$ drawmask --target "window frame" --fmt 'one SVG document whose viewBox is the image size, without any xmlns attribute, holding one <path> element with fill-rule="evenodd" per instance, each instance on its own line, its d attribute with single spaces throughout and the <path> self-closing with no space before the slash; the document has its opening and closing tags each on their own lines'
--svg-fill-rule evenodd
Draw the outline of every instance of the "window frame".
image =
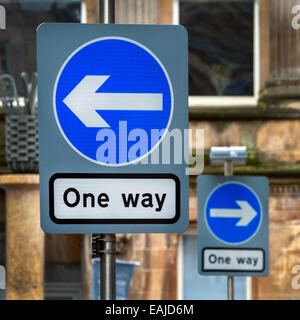
<svg viewBox="0 0 300 320">
<path fill-rule="evenodd" d="M 80 16 L 80 23 L 87 23 L 87 11 L 86 4 L 85 0 L 80 0 L 80 11 L 81 9 Z M 20 106 L 23 107 L 25 106 L 25 101 L 24 97 L 19 96 L 18 98 L 18 102 Z M 3 111 L 3 104 L 1 100 L 0 101 L 0 110 L 2 109 Z M 15 100 L 13 103 L 14 108 L 15 107 L 17 106 L 17 102 Z"/>
<path fill-rule="evenodd" d="M 82 283 L 78 282 L 45 282 L 44 291 L 44 295 L 46 299 L 52 299 L 58 300 L 67 298 L 71 297 L 71 300 L 83 300 L 84 298 L 83 291 L 83 287 Z"/>
<path fill-rule="evenodd" d="M 87 11 L 86 0 L 82 0 L 80 1 L 81 3 L 81 19 L 80 23 L 87 23 Z"/>
<path fill-rule="evenodd" d="M 254 36 L 253 43 L 254 49 L 253 60 L 254 58 L 253 64 L 254 74 L 253 78 L 254 84 L 253 83 L 254 96 L 189 96 L 189 108 L 198 107 L 218 107 L 216 108 L 225 107 L 257 107 L 258 102 L 259 98 L 260 84 L 260 19 L 259 0 L 254 0 Z M 180 0 L 173 0 L 172 5 L 172 21 L 174 25 L 180 24 Z"/>
</svg>

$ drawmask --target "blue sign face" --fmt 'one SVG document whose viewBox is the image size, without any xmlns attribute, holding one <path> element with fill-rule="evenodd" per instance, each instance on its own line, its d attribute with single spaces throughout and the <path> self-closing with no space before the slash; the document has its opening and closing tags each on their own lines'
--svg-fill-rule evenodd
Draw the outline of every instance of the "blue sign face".
<svg viewBox="0 0 300 320">
<path fill-rule="evenodd" d="M 222 184 L 212 191 L 206 203 L 205 210 L 205 217 L 207 225 L 212 234 L 218 239 L 229 244 L 239 244 L 247 241 L 253 237 L 260 227 L 262 218 L 262 210 L 260 202 L 254 191 L 244 184 L 235 182 L 230 182 Z"/>
<path fill-rule="evenodd" d="M 167 132 L 172 118 L 173 110 L 173 90 L 168 74 L 160 61 L 149 49 L 135 41 L 119 37 L 104 37 L 86 43 L 73 52 L 64 63 L 58 74 L 54 88 L 54 111 L 58 125 L 62 134 L 70 146 L 83 157 L 91 161 L 102 165 L 117 166 L 136 162 L 145 157 L 158 146 Z"/>
</svg>

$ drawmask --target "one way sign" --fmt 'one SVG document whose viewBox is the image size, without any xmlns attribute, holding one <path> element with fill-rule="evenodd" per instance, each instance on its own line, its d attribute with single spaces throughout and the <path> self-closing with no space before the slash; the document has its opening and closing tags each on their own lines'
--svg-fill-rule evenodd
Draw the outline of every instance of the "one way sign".
<svg viewBox="0 0 300 320">
<path fill-rule="evenodd" d="M 241 275 L 246 276 L 264 276 L 268 274 L 269 263 L 268 254 L 268 199 L 269 195 L 268 190 L 268 180 L 264 177 L 240 177 L 234 176 L 230 177 L 218 176 L 198 176 L 198 224 L 199 272 L 204 275 L 215 274 L 233 276 Z"/>
<path fill-rule="evenodd" d="M 188 126 L 188 46 L 186 30 L 181 26 L 60 23 L 44 23 L 37 29 L 37 46 L 39 105 L 39 153 L 41 225 L 44 231 L 50 233 L 175 233 L 184 232 L 188 226 L 189 177 L 186 173 L 189 149 L 185 137 Z M 176 144 L 173 136 L 176 131 Z"/>
</svg>

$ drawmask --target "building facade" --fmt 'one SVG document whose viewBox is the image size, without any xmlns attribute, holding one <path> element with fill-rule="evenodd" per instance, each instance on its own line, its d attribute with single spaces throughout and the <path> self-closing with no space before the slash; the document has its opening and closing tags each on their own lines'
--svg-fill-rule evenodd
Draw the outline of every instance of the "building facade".
<svg viewBox="0 0 300 320">
<path fill-rule="evenodd" d="M 234 173 L 240 175 L 266 175 L 270 182 L 269 215 L 270 219 L 270 275 L 265 278 L 239 278 L 235 280 L 237 299 L 300 299 L 300 292 L 293 284 L 296 266 L 300 265 L 300 87 L 300 17 L 298 25 L 298 14 L 300 10 L 300 0 L 242 0 L 238 1 L 180 0 L 116 0 L 116 23 L 153 24 L 183 24 L 189 32 L 189 88 L 190 128 L 204 129 L 205 166 L 203 174 L 223 174 L 223 168 L 210 165 L 208 154 L 211 146 L 247 146 L 249 157 L 246 165 L 234 167 Z M 196 176 L 190 176 L 190 228 L 183 234 L 146 234 L 118 235 L 118 259 L 137 261 L 141 264 L 135 269 L 129 299 L 226 299 L 226 277 L 202 277 L 197 274 L 197 213 Z M 38 273 L 45 271 L 43 293 L 37 293 L 33 298 L 90 298 L 91 260 L 89 235 L 43 235 L 45 242 L 45 259 L 40 255 L 38 267 L 29 272 Z M 34 72 L 35 68 L 31 55 L 35 49 L 24 44 L 34 43 L 34 39 L 13 38 L 9 32 L 10 18 L 17 9 L 8 7 L 6 35 L 0 31 L 0 73 L 12 73 L 16 78 L 21 71 Z M 98 23 L 98 0 L 70 1 L 68 9 L 51 5 L 40 18 L 49 21 L 81 21 L 85 23 Z M 18 273 L 18 267 L 21 263 L 9 247 L 1 257 L 0 263 L 7 266 L 7 261 L 11 261 L 11 278 Z M 13 230 L 15 248 L 21 243 L 17 227 L 12 225 L 8 231 L 0 233 L 2 253 Z M 8 282 L 6 296 L 11 299 L 21 296 L 23 283 L 13 285 Z M 0 193 L 0 220 L 3 231 L 8 217 L 4 215 L 7 190 Z M 2 174 L 7 172 L 4 157 L 4 115 L 1 120 L 1 154 Z M 31 275 L 26 286 L 34 287 Z M 30 223 L 40 225 L 37 217 Z M 75 11 L 73 15 L 65 15 L 71 9 Z M 25 36 L 32 37 L 32 31 L 27 31 Z M 21 22 L 22 10 L 17 11 Z"/>
</svg>

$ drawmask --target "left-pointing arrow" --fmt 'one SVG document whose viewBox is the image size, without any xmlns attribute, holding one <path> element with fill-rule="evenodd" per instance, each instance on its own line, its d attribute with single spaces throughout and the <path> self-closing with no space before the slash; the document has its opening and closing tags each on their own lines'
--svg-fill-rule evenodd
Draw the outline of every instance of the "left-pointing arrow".
<svg viewBox="0 0 300 320">
<path fill-rule="evenodd" d="M 63 101 L 68 107 L 83 123 L 86 127 L 111 127 L 95 110 L 119 110 L 142 111 L 163 111 L 163 95 L 159 93 L 110 93 L 96 92 L 110 76 L 103 76 L 105 75 L 98 76 L 86 75 L 81 81 L 69 94 Z"/>
</svg>

